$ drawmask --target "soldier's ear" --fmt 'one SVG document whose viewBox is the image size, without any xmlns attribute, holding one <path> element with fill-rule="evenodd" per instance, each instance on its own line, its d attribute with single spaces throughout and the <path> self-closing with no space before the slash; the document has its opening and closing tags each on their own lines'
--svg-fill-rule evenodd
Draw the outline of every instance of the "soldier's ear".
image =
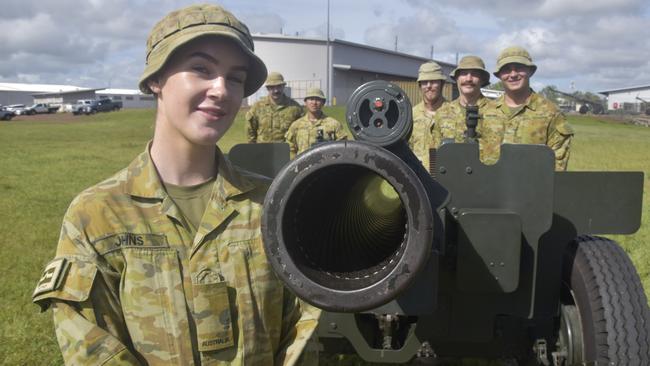
<svg viewBox="0 0 650 366">
<path fill-rule="evenodd" d="M 157 95 L 160 94 L 161 88 L 161 84 L 156 76 L 155 75 L 148 79 L 147 81 L 147 85 L 152 92 Z"/>
</svg>

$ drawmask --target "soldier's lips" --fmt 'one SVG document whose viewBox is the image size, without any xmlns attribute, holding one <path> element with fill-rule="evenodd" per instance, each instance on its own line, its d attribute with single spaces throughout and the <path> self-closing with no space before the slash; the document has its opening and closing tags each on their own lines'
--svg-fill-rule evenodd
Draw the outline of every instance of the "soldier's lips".
<svg viewBox="0 0 650 366">
<path fill-rule="evenodd" d="M 197 110 L 206 118 L 212 120 L 217 120 L 222 118 L 227 115 L 226 111 L 220 108 L 210 107 L 198 107 Z"/>
</svg>

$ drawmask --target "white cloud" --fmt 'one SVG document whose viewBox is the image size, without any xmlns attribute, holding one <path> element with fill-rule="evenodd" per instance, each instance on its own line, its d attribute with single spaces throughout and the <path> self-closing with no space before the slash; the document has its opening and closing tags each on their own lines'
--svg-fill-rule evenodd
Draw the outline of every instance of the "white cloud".
<svg viewBox="0 0 650 366">
<path fill-rule="evenodd" d="M 429 57 L 433 44 L 434 58 L 449 62 L 455 61 L 455 55 L 477 54 L 484 59 L 489 69 L 493 68 L 498 51 L 513 43 L 528 48 L 540 69 L 534 78 L 535 85 L 554 84 L 566 89 L 572 79 L 577 87 L 592 90 L 650 83 L 650 3 L 646 0 L 498 0 L 491 1 L 457 0 L 397 0 L 387 3 L 365 0 L 331 0 L 331 37 L 392 49 L 397 35 L 399 51 Z M 91 2 L 79 0 L 40 1 L 32 0 L 4 0 L 0 22 L 0 80 L 72 84 L 91 87 L 103 86 L 110 82 L 113 87 L 134 87 L 144 64 L 144 47 L 149 30 L 165 13 L 195 2 L 191 0 L 95 0 Z M 245 22 L 253 32 L 296 34 L 309 37 L 324 37 L 326 28 L 326 3 L 321 0 L 275 0 L 271 2 L 248 0 L 220 0 L 222 4 Z"/>
<path fill-rule="evenodd" d="M 466 53 L 476 50 L 478 45 L 475 41 L 460 32 L 455 21 L 447 17 L 441 12 L 435 13 L 428 9 L 424 9 L 414 14 L 395 19 L 393 23 L 383 23 L 372 25 L 365 30 L 365 40 L 368 44 L 389 49 L 394 49 L 395 43 L 395 37 L 397 37 L 397 51 L 414 54 L 425 57 L 429 57 L 433 45 L 436 58 L 440 59 L 439 51 L 450 54 L 456 52 Z"/>
</svg>

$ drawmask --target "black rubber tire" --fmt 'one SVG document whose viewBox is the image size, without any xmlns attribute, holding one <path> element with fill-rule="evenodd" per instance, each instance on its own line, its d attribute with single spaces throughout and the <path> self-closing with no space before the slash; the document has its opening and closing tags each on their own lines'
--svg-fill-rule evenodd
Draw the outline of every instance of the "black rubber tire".
<svg viewBox="0 0 650 366">
<path fill-rule="evenodd" d="M 570 245 L 566 254 L 563 277 L 569 300 L 574 302 L 579 311 L 583 342 L 582 353 L 582 363 L 594 362 L 599 365 L 650 365 L 650 312 L 645 294 L 639 277 L 632 262 L 622 248 L 615 241 L 595 236 L 580 236 Z"/>
</svg>

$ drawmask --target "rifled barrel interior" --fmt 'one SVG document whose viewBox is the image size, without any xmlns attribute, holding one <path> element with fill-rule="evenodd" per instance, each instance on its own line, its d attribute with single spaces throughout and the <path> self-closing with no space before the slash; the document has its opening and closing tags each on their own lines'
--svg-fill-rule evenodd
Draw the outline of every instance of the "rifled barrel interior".
<svg viewBox="0 0 650 366">
<path fill-rule="evenodd" d="M 323 286 L 336 290 L 348 291 L 364 288 L 375 283 L 393 270 L 403 252 L 408 231 L 406 211 L 396 190 L 377 173 L 359 166 L 343 164 L 324 167 L 300 182 L 287 202 L 283 217 L 283 234 L 287 250 L 299 269 L 311 280 Z"/>
</svg>

